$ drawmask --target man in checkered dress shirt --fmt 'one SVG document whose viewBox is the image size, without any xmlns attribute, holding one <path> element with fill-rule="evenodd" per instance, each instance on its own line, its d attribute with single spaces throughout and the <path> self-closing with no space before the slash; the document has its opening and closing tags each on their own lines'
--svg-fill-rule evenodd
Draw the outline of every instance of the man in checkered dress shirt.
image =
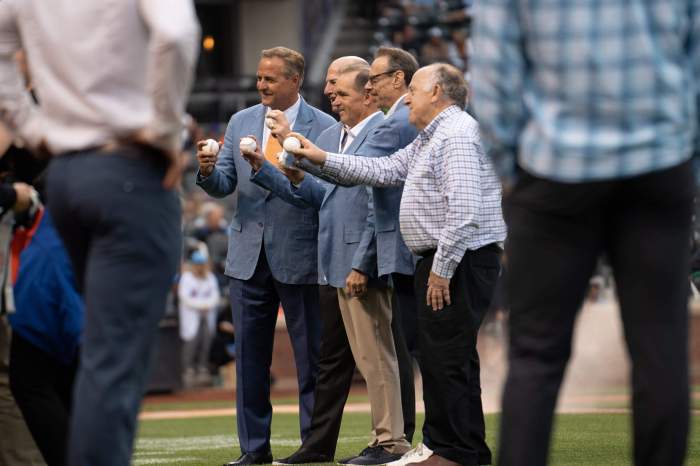
<svg viewBox="0 0 700 466">
<path fill-rule="evenodd" d="M 570 353 L 573 325 L 599 254 L 606 253 L 614 271 L 625 334 L 632 364 L 634 447 L 635 465 L 672 466 L 684 464 L 689 420 L 687 303 L 691 207 L 695 188 L 689 158 L 697 150 L 698 78 L 700 71 L 700 0 L 663 1 L 641 0 L 566 1 L 486 0 L 479 2 L 475 17 L 473 69 L 474 107 L 486 145 L 511 190 L 503 203 L 510 234 L 507 245 L 510 316 L 509 372 L 504 392 L 499 461 L 503 465 L 545 465 L 557 395 Z"/>
<path fill-rule="evenodd" d="M 478 328 L 489 305 L 500 268 L 501 242 L 505 239 L 506 230 L 501 211 L 501 187 L 490 161 L 482 150 L 477 122 L 463 110 L 467 94 L 466 84 L 460 71 L 450 65 L 437 64 L 422 68 L 414 75 L 405 101 L 410 109 L 409 119 L 421 132 L 412 143 L 388 157 L 358 157 L 324 153 L 302 138 L 303 149 L 296 152 L 321 166 L 323 176 L 339 183 L 390 186 L 405 182 L 400 211 L 400 231 L 409 249 L 421 257 L 416 267 L 416 295 L 418 302 L 419 361 L 423 378 L 426 413 L 423 441 L 435 453 L 419 465 L 423 466 L 490 465 L 491 453 L 485 441 L 479 381 L 479 362 L 476 347 Z"/>
</svg>

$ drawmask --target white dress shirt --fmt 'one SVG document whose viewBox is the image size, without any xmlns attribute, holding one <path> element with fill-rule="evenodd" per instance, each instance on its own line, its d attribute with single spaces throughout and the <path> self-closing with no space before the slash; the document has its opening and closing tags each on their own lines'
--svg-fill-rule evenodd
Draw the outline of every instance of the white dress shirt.
<svg viewBox="0 0 700 466">
<path fill-rule="evenodd" d="M 298 114 L 301 102 L 300 96 L 297 96 L 296 102 L 291 106 L 285 110 L 283 112 L 289 124 L 291 130 L 293 130 Z M 264 153 L 264 149 L 267 145 L 271 132 L 270 128 L 268 128 L 266 124 L 263 124 L 263 131 L 262 150 Z M 272 109 L 266 106 L 266 116 Z"/>
<path fill-rule="evenodd" d="M 368 123 L 377 113 L 382 113 L 379 111 L 371 114 L 351 128 L 344 124 L 339 142 L 339 153 L 344 153 L 347 149 L 352 144 L 354 140 L 357 136 L 364 128 Z M 347 137 L 344 146 L 343 143 L 343 133 L 347 133 Z"/>
<path fill-rule="evenodd" d="M 359 157 L 337 154 L 328 154 L 322 172 L 342 182 L 378 186 L 398 186 L 405 182 L 399 213 L 400 231 L 407 246 L 416 255 L 436 248 L 432 271 L 442 277 L 451 278 L 467 249 L 475 250 L 492 243 L 500 243 L 505 239 L 506 229 L 501 210 L 501 184 L 481 146 L 478 124 L 472 117 L 455 105 L 445 109 L 422 131 L 411 144 L 387 157 Z"/>
<path fill-rule="evenodd" d="M 181 145 L 182 118 L 199 48 L 199 27 L 191 0 L 125 0 L 108 2 L 83 0 L 0 0 L 0 118 L 32 147 L 44 139 L 53 154 L 103 145 L 145 128 L 162 149 L 178 149 Z M 14 53 L 24 48 L 40 108 L 31 102 L 13 59 Z"/>
</svg>

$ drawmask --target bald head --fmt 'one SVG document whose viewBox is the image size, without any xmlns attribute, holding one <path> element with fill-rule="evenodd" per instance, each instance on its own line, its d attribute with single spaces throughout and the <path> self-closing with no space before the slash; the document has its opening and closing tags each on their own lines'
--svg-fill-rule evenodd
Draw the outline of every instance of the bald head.
<svg viewBox="0 0 700 466">
<path fill-rule="evenodd" d="M 425 67 L 421 70 L 428 76 L 426 83 L 428 89 L 438 85 L 442 91 L 444 98 L 463 109 L 465 108 L 467 103 L 468 89 L 463 73 L 461 70 L 452 65 L 443 63 L 436 63 Z"/>
<path fill-rule="evenodd" d="M 361 69 L 369 66 L 368 62 L 360 57 L 354 56 L 345 56 L 332 61 L 327 70 L 326 83 L 324 93 L 332 102 L 334 97 L 337 80 L 340 75 L 348 72 Z M 337 113 L 337 109 L 333 106 L 333 111 Z"/>
</svg>

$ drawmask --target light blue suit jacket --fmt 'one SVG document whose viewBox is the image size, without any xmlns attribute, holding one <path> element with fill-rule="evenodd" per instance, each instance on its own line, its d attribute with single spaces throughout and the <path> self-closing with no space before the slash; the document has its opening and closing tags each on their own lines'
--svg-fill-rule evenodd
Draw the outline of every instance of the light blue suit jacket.
<svg viewBox="0 0 700 466">
<path fill-rule="evenodd" d="M 254 135 L 258 141 L 262 141 L 265 108 L 262 103 L 233 114 L 226 131 L 224 145 L 219 155 L 215 169 L 206 179 L 197 174 L 197 183 L 211 196 L 220 198 L 236 192 L 237 209 L 229 228 L 229 243 L 225 273 L 230 277 L 246 280 L 252 276 L 256 267 L 263 242 L 267 258 L 273 277 L 280 282 L 290 284 L 317 284 L 317 249 L 318 215 L 315 209 L 300 201 L 291 206 L 280 198 L 250 181 L 251 167 L 240 155 L 239 146 L 240 137 Z M 302 99 L 293 130 L 312 140 L 316 139 L 321 132 L 336 122 L 332 117 L 309 105 Z"/>
<path fill-rule="evenodd" d="M 373 208 L 367 221 L 373 223 L 377 240 L 378 274 L 382 276 L 394 273 L 413 275 L 417 258 L 409 251 L 402 238 L 399 227 L 399 213 L 403 186 L 387 188 L 371 188 Z M 405 147 L 415 139 L 418 133 L 416 128 L 408 121 L 409 108 L 401 101 L 392 116 L 386 119 L 371 132 L 364 143 L 354 154 L 372 157 L 388 156 Z M 339 183 L 339 181 L 321 174 L 320 177 L 325 179 L 332 183 Z"/>
<path fill-rule="evenodd" d="M 337 288 L 344 288 L 346 278 L 353 268 L 370 276 L 369 286 L 386 286 L 385 282 L 376 279 L 377 269 L 376 244 L 373 225 L 367 222 L 369 208 L 370 190 L 364 186 L 344 187 L 318 180 L 311 176 L 307 176 L 298 188 L 294 188 L 286 178 L 268 162 L 251 178 L 254 182 L 271 190 L 291 203 L 304 202 L 319 209 L 318 260 L 320 284 L 327 284 Z M 323 132 L 314 143 L 323 150 L 337 152 L 341 134 L 342 124 L 338 123 Z M 370 120 L 344 152 L 352 155 L 362 148 L 373 129 L 384 121 L 382 114 L 377 114 Z"/>
</svg>

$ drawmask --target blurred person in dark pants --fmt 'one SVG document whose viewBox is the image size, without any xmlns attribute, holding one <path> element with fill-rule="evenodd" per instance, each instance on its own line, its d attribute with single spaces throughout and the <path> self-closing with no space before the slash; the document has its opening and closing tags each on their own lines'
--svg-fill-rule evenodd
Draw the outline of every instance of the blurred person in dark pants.
<svg viewBox="0 0 700 466">
<path fill-rule="evenodd" d="M 107 4 L 7 0 L 0 3 L 0 116 L 31 150 L 56 154 L 49 167 L 48 182 L 49 208 L 74 266 L 77 284 L 85 298 L 86 322 L 70 432 L 69 465 L 129 465 L 141 398 L 147 382 L 158 323 L 165 310 L 165 300 L 180 259 L 180 207 L 175 190 L 182 167 L 177 162 L 181 144 L 183 111 L 197 56 L 199 28 L 191 0 L 136 0 Z M 41 107 L 35 107 L 24 88 L 10 54 L 24 47 Z M 117 50 L 105 59 L 104 50 Z"/>
<path fill-rule="evenodd" d="M 696 1 L 663 2 L 608 0 L 604 2 L 533 1 L 481 1 L 475 17 L 473 76 L 474 104 L 488 150 L 499 168 L 508 192 L 503 206 L 510 233 L 506 247 L 509 269 L 507 284 L 510 304 L 509 370 L 503 396 L 499 460 L 501 465 L 546 465 L 556 400 L 570 355 L 574 324 L 599 256 L 606 253 L 614 272 L 626 342 L 632 365 L 631 374 L 635 465 L 642 466 L 681 466 L 685 459 L 689 420 L 688 325 L 688 269 L 692 202 L 695 189 L 690 157 L 698 151 L 698 76 L 700 72 L 700 4 Z"/>
</svg>

